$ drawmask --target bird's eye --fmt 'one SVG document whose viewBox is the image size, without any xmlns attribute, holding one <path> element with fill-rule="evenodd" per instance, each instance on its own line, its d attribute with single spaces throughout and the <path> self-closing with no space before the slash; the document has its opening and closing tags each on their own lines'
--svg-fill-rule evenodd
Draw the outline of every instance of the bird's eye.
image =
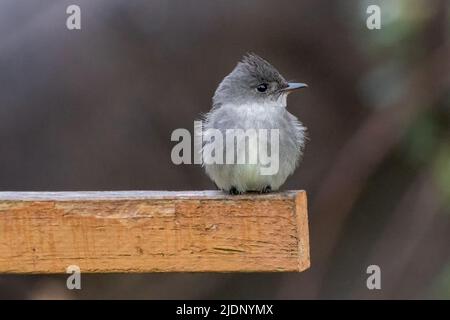
<svg viewBox="0 0 450 320">
<path fill-rule="evenodd" d="M 268 86 L 266 83 L 263 83 L 261 84 L 257 87 L 257 91 L 261 92 L 265 92 L 267 90 Z"/>
</svg>

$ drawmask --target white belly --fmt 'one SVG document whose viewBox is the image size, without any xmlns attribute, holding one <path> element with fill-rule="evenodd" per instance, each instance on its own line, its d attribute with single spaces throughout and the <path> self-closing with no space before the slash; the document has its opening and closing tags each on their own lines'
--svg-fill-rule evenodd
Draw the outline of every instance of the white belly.
<svg viewBox="0 0 450 320">
<path fill-rule="evenodd" d="M 274 174 L 268 175 L 261 174 L 261 164 L 255 164 L 213 164 L 207 161 L 204 165 L 206 172 L 219 188 L 225 190 L 229 190 L 233 187 L 242 192 L 249 191 L 262 191 L 265 187 L 270 186 L 272 190 L 278 190 L 290 174 L 294 171 L 301 152 L 304 141 L 304 132 L 305 128 L 299 123 L 295 117 L 291 115 L 287 116 L 284 108 L 280 107 L 257 106 L 252 105 L 248 106 L 223 106 L 218 110 L 208 115 L 208 121 L 205 128 L 213 128 L 222 130 L 227 129 L 278 129 L 280 138 L 279 143 L 279 168 Z M 248 144 L 248 157 L 258 153 L 258 144 Z"/>
</svg>

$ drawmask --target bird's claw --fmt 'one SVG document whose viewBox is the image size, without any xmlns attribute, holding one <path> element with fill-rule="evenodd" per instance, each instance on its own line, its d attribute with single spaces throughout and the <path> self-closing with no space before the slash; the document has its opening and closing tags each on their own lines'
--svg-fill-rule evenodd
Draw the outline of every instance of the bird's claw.
<svg viewBox="0 0 450 320">
<path fill-rule="evenodd" d="M 231 187 L 229 191 L 230 194 L 233 195 L 238 195 L 242 194 L 241 190 L 240 192 L 236 187 Z"/>
</svg>

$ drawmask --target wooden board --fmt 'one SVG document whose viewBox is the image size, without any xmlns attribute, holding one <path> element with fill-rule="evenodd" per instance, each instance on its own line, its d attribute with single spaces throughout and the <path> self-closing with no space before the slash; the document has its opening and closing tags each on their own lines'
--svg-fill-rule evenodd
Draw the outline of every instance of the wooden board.
<svg viewBox="0 0 450 320">
<path fill-rule="evenodd" d="M 182 192 L 138 191 L 116 192 L 0 192 L 0 273 L 64 273 L 69 265 L 78 265 L 82 272 L 96 273 L 127 272 L 268 272 L 285 271 L 298 272 L 306 269 L 310 266 L 306 194 L 304 191 L 290 191 L 265 195 L 251 194 L 232 196 L 216 191 Z"/>
</svg>

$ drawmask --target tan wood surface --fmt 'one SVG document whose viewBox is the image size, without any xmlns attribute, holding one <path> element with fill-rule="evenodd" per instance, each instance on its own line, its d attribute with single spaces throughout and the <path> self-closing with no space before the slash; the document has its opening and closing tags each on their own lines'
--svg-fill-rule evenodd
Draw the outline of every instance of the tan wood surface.
<svg viewBox="0 0 450 320">
<path fill-rule="evenodd" d="M 122 191 L 118 192 L 0 192 L 0 273 L 64 273 L 69 265 L 78 265 L 82 272 L 98 273 L 121 272 L 269 272 L 286 271 L 297 272 L 307 269 L 310 264 L 306 193 L 302 191 L 289 191 L 264 195 L 254 194 L 231 196 L 218 191 L 176 192 L 162 191 Z"/>
</svg>

